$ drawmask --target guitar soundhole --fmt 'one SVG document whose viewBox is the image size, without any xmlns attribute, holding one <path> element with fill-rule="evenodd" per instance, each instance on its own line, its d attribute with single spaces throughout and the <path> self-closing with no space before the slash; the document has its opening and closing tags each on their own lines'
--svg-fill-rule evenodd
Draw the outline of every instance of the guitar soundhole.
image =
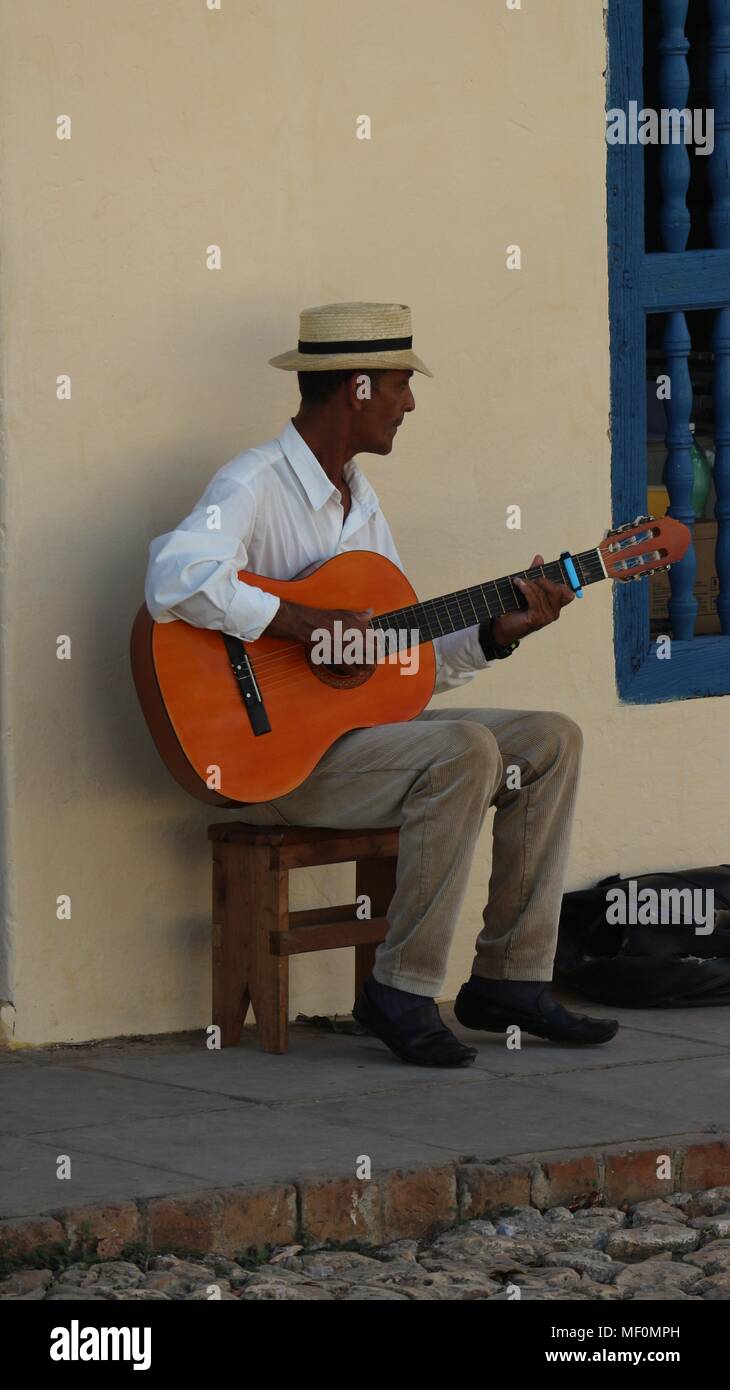
<svg viewBox="0 0 730 1390">
<path fill-rule="evenodd" d="M 312 661 L 310 653 L 307 653 L 307 660 L 313 674 L 323 683 L 335 689 L 350 689 L 363 685 L 374 675 L 378 665 L 365 668 L 339 667 L 331 667 L 320 662 L 316 663 Z"/>
</svg>

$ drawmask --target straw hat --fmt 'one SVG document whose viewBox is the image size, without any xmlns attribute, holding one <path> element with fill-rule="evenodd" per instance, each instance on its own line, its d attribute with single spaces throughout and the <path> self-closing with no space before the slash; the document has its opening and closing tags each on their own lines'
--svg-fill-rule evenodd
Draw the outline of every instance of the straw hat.
<svg viewBox="0 0 730 1390">
<path fill-rule="evenodd" d="M 407 305 L 382 303 L 360 303 L 356 302 L 324 305 L 303 310 L 300 315 L 300 335 L 297 349 L 270 359 L 270 365 L 286 370 L 307 371 L 338 370 L 365 367 L 385 369 L 411 369 L 432 377 L 432 373 L 412 350 L 411 310 Z"/>
</svg>

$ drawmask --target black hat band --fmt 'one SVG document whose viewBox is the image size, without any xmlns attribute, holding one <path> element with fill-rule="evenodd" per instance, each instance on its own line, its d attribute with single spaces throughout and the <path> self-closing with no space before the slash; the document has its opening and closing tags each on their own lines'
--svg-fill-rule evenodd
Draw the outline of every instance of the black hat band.
<svg viewBox="0 0 730 1390">
<path fill-rule="evenodd" d="M 299 340 L 297 349 L 300 353 L 313 355 L 348 354 L 355 352 L 399 351 L 412 349 L 412 336 L 398 338 L 390 338 L 375 340 L 355 340 L 335 342 L 308 342 Z"/>
</svg>

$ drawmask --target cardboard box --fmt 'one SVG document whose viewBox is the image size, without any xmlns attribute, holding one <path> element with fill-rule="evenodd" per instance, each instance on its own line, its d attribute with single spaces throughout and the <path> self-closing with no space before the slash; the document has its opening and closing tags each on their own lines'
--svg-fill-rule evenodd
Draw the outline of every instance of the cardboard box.
<svg viewBox="0 0 730 1390">
<path fill-rule="evenodd" d="M 697 569 L 694 593 L 699 605 L 694 635 L 717 635 L 721 633 L 720 621 L 716 609 L 719 586 L 715 565 L 715 550 L 717 538 L 717 521 L 697 521 L 694 530 L 694 544 L 697 561 Z M 649 577 L 650 591 L 650 621 L 652 638 L 663 632 L 669 633 L 668 618 L 668 603 L 670 595 L 670 574 L 663 572 Z"/>
</svg>

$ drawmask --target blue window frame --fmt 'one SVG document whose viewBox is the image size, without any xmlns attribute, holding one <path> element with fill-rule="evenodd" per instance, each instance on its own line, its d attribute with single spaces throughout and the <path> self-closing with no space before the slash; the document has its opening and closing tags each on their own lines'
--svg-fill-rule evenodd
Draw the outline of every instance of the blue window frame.
<svg viewBox="0 0 730 1390">
<path fill-rule="evenodd" d="M 607 150 L 610 324 L 611 328 L 612 494 L 614 525 L 647 513 L 647 324 L 650 315 L 663 315 L 663 343 L 672 399 L 665 404 L 667 461 L 664 474 L 669 494 L 669 514 L 694 526 L 692 447 L 693 394 L 690 367 L 692 311 L 712 311 L 715 507 L 718 635 L 695 636 L 695 545 L 672 571 L 667 633 L 672 637 L 670 659 L 662 659 L 649 622 L 649 582 L 614 586 L 617 685 L 622 700 L 638 703 L 730 694 L 730 0 L 646 0 L 608 0 L 607 109 L 629 112 L 631 101 L 644 108 L 645 57 L 651 57 L 662 108 L 690 107 L 690 77 L 697 97 L 697 72 L 714 114 L 714 153 L 691 160 L 685 145 L 609 144 Z M 692 231 L 693 196 L 699 177 L 705 177 L 706 232 Z M 650 219 L 660 229 L 661 249 L 648 249 L 645 191 L 661 200 Z M 692 78 L 688 56 L 692 47 L 693 21 L 703 24 L 702 48 L 693 53 Z M 657 48 L 645 56 L 645 20 L 648 14 L 654 27 L 646 41 Z"/>
</svg>

